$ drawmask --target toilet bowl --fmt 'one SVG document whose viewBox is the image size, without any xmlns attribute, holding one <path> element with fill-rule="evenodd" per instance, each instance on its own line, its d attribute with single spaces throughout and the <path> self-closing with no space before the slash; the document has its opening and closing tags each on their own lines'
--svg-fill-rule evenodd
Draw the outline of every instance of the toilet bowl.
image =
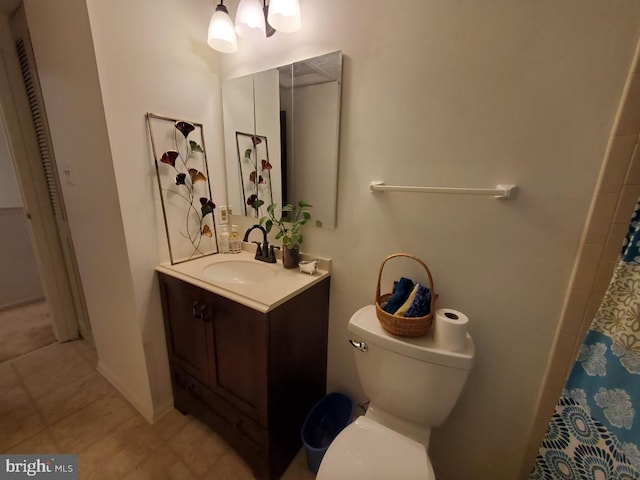
<svg viewBox="0 0 640 480">
<path fill-rule="evenodd" d="M 415 338 L 401 338 L 385 332 L 378 322 L 374 305 L 369 305 L 357 311 L 349 321 L 350 342 L 353 347 L 362 388 L 370 403 L 367 412 L 342 431 L 330 445 L 320 465 L 316 480 L 384 480 L 388 479 L 411 480 L 436 480 L 428 453 L 431 427 L 442 425 L 458 400 L 473 364 L 475 353 L 473 341 L 467 333 L 465 346 L 461 351 L 451 352 L 439 346 L 434 339 L 433 330 L 426 336 Z"/>
<path fill-rule="evenodd" d="M 362 415 L 337 436 L 324 456 L 317 475 L 316 480 L 343 480 L 374 479 L 387 480 L 391 479 L 406 480 L 435 480 L 435 476 L 424 445 L 382 425 Z"/>
</svg>

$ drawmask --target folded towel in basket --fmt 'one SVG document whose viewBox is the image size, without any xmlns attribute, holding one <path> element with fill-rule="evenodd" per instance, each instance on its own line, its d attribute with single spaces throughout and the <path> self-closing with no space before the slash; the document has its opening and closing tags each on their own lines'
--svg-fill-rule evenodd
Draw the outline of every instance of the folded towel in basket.
<svg viewBox="0 0 640 480">
<path fill-rule="evenodd" d="M 382 309 L 388 313 L 395 314 L 398 309 L 406 300 L 409 295 L 410 295 L 414 285 L 413 281 L 405 277 L 401 277 L 399 281 L 395 282 L 391 298 L 389 300 L 385 305 L 382 305 Z"/>
<path fill-rule="evenodd" d="M 416 292 L 411 304 L 407 309 L 404 315 L 406 317 L 420 317 L 425 316 L 430 313 L 431 295 L 431 290 L 427 287 L 421 284 L 416 284 Z"/>
<path fill-rule="evenodd" d="M 406 299 L 404 303 L 397 309 L 394 315 L 399 316 L 406 316 L 406 313 L 410 306 L 413 304 L 416 294 L 418 291 L 421 284 L 417 283 L 414 286 L 409 295 Z"/>
</svg>

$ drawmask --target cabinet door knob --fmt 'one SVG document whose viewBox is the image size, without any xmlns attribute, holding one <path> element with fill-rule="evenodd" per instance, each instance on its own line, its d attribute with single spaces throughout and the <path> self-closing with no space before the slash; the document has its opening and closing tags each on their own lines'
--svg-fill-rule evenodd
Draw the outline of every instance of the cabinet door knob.
<svg viewBox="0 0 640 480">
<path fill-rule="evenodd" d="M 208 313 L 208 304 L 198 301 L 193 303 L 192 312 L 194 317 L 205 322 L 209 322 L 210 320 Z"/>
</svg>

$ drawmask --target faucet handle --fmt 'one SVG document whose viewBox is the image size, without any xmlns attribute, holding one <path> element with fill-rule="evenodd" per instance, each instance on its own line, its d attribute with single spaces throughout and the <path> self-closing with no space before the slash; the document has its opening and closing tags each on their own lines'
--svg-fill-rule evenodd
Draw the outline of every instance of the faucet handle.
<svg viewBox="0 0 640 480">
<path fill-rule="evenodd" d="M 276 261 L 275 257 L 275 253 L 274 249 L 280 249 L 280 247 L 278 246 L 271 245 L 269 249 L 269 260 L 271 263 L 275 263 Z"/>
<path fill-rule="evenodd" d="M 256 258 L 261 256 L 263 255 L 262 248 L 260 242 L 256 241 L 251 242 L 254 243 L 257 245 L 256 250 Z"/>
</svg>

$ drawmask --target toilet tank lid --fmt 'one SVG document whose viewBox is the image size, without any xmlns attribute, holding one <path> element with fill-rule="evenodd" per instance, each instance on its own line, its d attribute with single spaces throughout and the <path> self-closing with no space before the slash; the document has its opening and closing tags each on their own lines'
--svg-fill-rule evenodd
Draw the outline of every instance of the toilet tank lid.
<svg viewBox="0 0 640 480">
<path fill-rule="evenodd" d="M 432 330 L 425 336 L 413 338 L 401 337 L 390 334 L 383 329 L 378 321 L 374 305 L 367 305 L 354 313 L 349 322 L 348 331 L 358 335 L 366 341 L 403 355 L 423 361 L 454 368 L 467 369 L 472 369 L 475 352 L 474 344 L 469 334 L 467 334 L 466 344 L 463 350 L 455 352 L 440 348 L 433 340 Z"/>
</svg>

